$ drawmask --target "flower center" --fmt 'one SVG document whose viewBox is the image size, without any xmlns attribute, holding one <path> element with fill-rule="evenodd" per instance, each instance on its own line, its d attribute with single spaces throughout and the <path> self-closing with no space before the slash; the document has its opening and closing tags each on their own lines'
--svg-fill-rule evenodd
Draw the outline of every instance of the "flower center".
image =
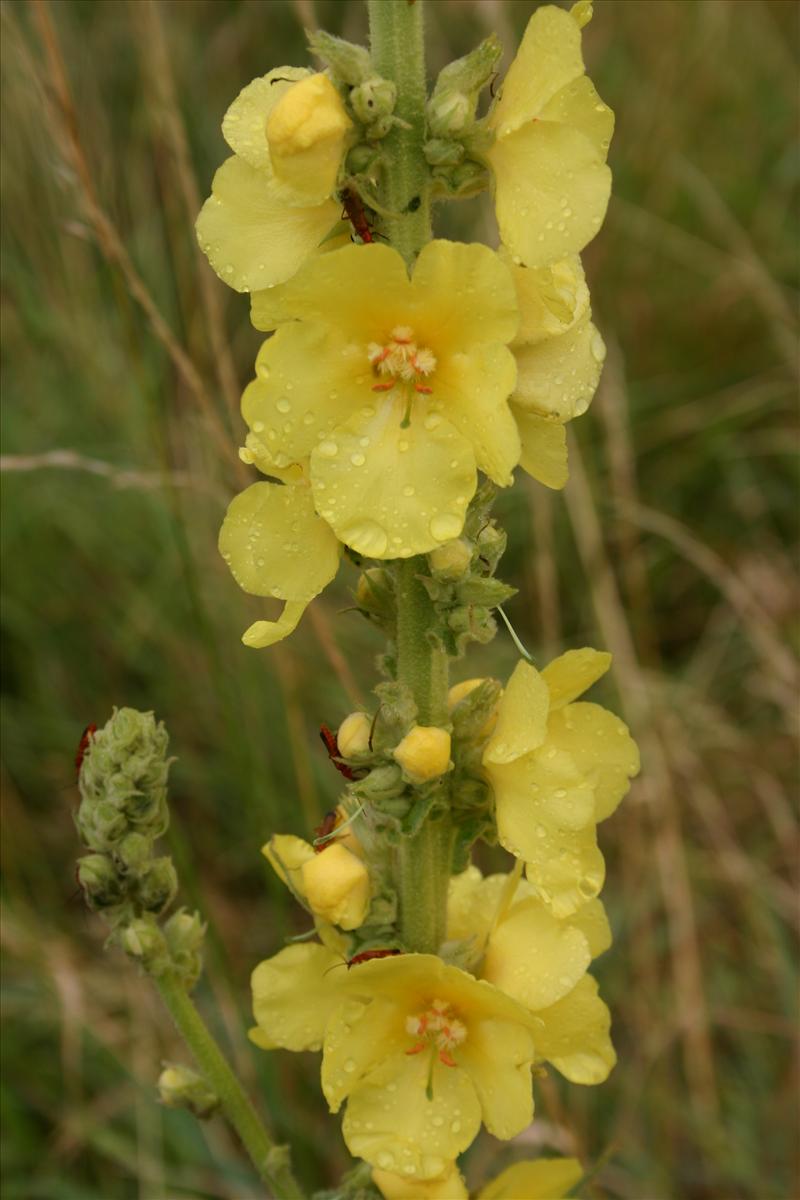
<svg viewBox="0 0 800 1200">
<path fill-rule="evenodd" d="M 446 1066 L 453 1067 L 457 1065 L 451 1053 L 467 1039 L 467 1029 L 448 1002 L 435 998 L 428 1008 L 406 1018 L 406 1031 L 416 1039 L 416 1043 L 405 1053 L 412 1056 L 430 1047 L 433 1057 L 437 1055 L 440 1061 Z"/>
<path fill-rule="evenodd" d="M 433 389 L 427 381 L 435 370 L 437 363 L 436 357 L 428 347 L 417 345 L 411 327 L 397 326 L 391 330 L 388 341 L 384 344 L 373 342 L 368 345 L 368 358 L 376 378 L 372 390 L 378 392 L 389 392 L 399 385 L 405 385 L 409 390 L 409 399 L 403 422 L 404 427 L 409 423 L 411 402 L 414 393 L 431 394 Z"/>
</svg>

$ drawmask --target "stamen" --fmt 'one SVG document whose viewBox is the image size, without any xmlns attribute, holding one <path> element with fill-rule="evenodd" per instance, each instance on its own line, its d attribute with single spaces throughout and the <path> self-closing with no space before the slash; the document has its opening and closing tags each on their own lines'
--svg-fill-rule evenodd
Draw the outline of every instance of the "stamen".
<svg viewBox="0 0 800 1200">
<path fill-rule="evenodd" d="M 409 326 L 396 326 L 391 331 L 387 343 L 369 342 L 367 349 L 367 358 L 379 379 L 372 385 L 373 392 L 391 392 L 396 386 L 408 385 L 408 397 L 400 428 L 408 428 L 411 418 L 411 405 L 415 394 L 432 395 L 433 387 L 424 381 L 436 371 L 437 359 L 429 347 L 418 346 L 414 340 L 414 332 Z"/>
</svg>

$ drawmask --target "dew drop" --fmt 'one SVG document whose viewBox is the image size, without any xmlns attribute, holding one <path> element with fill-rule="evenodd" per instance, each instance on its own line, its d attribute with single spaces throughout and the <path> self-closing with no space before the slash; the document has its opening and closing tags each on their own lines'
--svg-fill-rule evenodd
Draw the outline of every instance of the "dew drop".
<svg viewBox="0 0 800 1200">
<path fill-rule="evenodd" d="M 263 421 L 255 421 L 252 426 L 253 433 L 259 434 L 263 432 L 265 427 Z"/>
<path fill-rule="evenodd" d="M 429 527 L 431 535 L 438 541 L 443 542 L 451 539 L 457 536 L 461 532 L 462 524 L 461 518 L 451 514 L 443 513 L 432 517 Z"/>
<path fill-rule="evenodd" d="M 317 448 L 319 455 L 325 458 L 335 458 L 338 453 L 338 446 L 336 442 L 328 439 L 322 441 Z"/>
<path fill-rule="evenodd" d="M 277 410 L 282 413 L 288 413 L 291 408 L 290 401 L 286 397 L 282 397 L 277 400 L 276 405 Z"/>
<path fill-rule="evenodd" d="M 352 1059 L 347 1059 L 343 1064 L 343 1068 L 345 1072 L 350 1073 L 354 1072 L 356 1068 L 356 1062 Z"/>
<path fill-rule="evenodd" d="M 350 461 L 354 466 L 359 467 L 365 464 L 365 456 L 361 453 L 357 452 L 350 455 Z"/>
</svg>

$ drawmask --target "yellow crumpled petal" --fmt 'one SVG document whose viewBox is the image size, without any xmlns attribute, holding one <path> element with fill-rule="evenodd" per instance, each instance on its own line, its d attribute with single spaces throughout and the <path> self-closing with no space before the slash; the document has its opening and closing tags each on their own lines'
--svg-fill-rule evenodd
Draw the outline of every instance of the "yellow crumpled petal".
<svg viewBox="0 0 800 1200">
<path fill-rule="evenodd" d="M 509 266 L 515 284 L 520 311 L 520 326 L 513 343 L 513 348 L 529 344 L 536 344 L 564 334 L 589 311 L 590 297 L 579 255 L 575 255 L 547 266 L 537 268 L 515 265 L 506 248 L 501 248 L 499 255 Z"/>
<path fill-rule="evenodd" d="M 380 1169 L 411 1176 L 415 1180 L 435 1178 L 474 1140 L 481 1123 L 481 1107 L 469 1074 L 460 1067 L 447 1067 L 434 1058 L 432 1069 L 432 1100 L 426 1094 L 431 1055 L 421 1054 L 409 1057 L 403 1051 L 390 1055 L 365 1078 L 350 1096 L 342 1127 L 345 1142 L 353 1155 L 363 1158 Z"/>
<path fill-rule="evenodd" d="M 235 154 L 224 162 L 214 176 L 211 195 L 204 204 L 196 221 L 196 231 L 200 247 L 219 277 L 238 292 L 251 292 L 281 283 L 290 278 L 322 241 L 339 219 L 340 206 L 330 199 L 307 207 L 291 207 L 267 173 L 251 166 Z"/>
<path fill-rule="evenodd" d="M 605 862 L 597 844 L 596 826 L 592 822 L 581 830 L 561 829 L 554 823 L 543 819 L 537 822 L 536 837 L 527 844 L 526 865 L 526 876 L 551 912 L 559 918 L 567 917 L 581 909 L 584 904 L 595 899 L 602 888 L 605 876 Z"/>
<path fill-rule="evenodd" d="M 366 415 L 356 414 L 317 445 L 311 456 L 311 479 L 318 510 L 344 544 L 371 558 L 398 558 L 424 553 L 461 533 L 467 507 L 477 484 L 474 455 L 470 443 L 446 420 L 438 414 L 415 418 L 403 429 L 403 404 L 383 402 Z"/>
<path fill-rule="evenodd" d="M 377 1168 L 373 1168 L 372 1181 L 382 1194 L 385 1200 L 469 1200 L 466 1186 L 455 1162 L 452 1162 L 442 1174 L 433 1179 L 416 1180 Z"/>
<path fill-rule="evenodd" d="M 368 870 L 361 858 L 339 843 L 333 842 L 304 861 L 300 869 L 302 884 L 308 903 L 315 915 L 347 931 L 358 928 L 364 921 L 370 905 L 370 879 Z"/>
<path fill-rule="evenodd" d="M 513 399 L 516 408 L 550 417 L 563 422 L 583 414 L 587 409 L 597 389 L 606 353 L 605 345 L 599 332 L 586 314 L 581 320 L 561 336 L 537 343 L 515 348 L 517 376 Z"/>
<path fill-rule="evenodd" d="M 327 524 L 315 512 L 309 488 L 261 482 L 252 485 L 234 498 L 228 508 L 219 536 L 219 550 L 240 587 L 251 594 L 296 602 L 309 600 L 319 593 L 336 575 L 342 548 Z"/>
<path fill-rule="evenodd" d="M 548 725 L 548 740 L 555 747 L 569 755 L 594 791 L 594 821 L 599 822 L 611 815 L 629 790 L 631 780 L 640 770 L 640 759 L 638 749 L 625 724 L 614 714 L 595 703 L 577 702 L 568 705 L 553 714 Z"/>
<path fill-rule="evenodd" d="M 543 668 L 542 673 L 549 690 L 551 712 L 561 708 L 577 699 L 608 671 L 612 660 L 611 655 L 607 652 L 601 652 L 589 647 L 568 650 Z"/>
<path fill-rule="evenodd" d="M 521 446 L 520 465 L 530 476 L 549 488 L 562 489 L 568 480 L 568 457 L 566 431 L 560 420 L 525 411 L 512 402 L 510 407 L 518 428 Z"/>
<path fill-rule="evenodd" d="M 549 703 L 549 692 L 541 675 L 533 665 L 521 659 L 512 673 L 498 706 L 497 721 L 494 731 L 484 751 L 483 764 L 501 764 L 510 763 L 541 745 L 545 738 Z"/>
<path fill-rule="evenodd" d="M 256 621 L 247 628 L 242 636 L 242 642 L 249 647 L 259 649 L 270 647 L 290 635 L 296 628 L 305 610 L 308 606 L 308 602 L 287 602 L 281 614 L 277 619 L 272 621 L 264 619 Z"/>
<path fill-rule="evenodd" d="M 302 877 L 302 867 L 304 863 L 314 858 L 315 854 L 312 846 L 302 839 L 294 835 L 275 834 L 262 848 L 262 853 L 283 883 L 297 896 L 305 900 L 305 890 Z"/>
<path fill-rule="evenodd" d="M 583 1176 L 583 1172 L 578 1160 L 571 1158 L 544 1158 L 534 1161 L 516 1163 L 504 1170 L 484 1187 L 478 1195 L 477 1200 L 564 1200 Z"/>
<path fill-rule="evenodd" d="M 616 1062 L 616 1055 L 610 1037 L 610 1012 L 599 996 L 597 983 L 592 976 L 585 975 L 570 993 L 548 1008 L 537 1013 L 544 1025 L 537 1035 L 537 1056 L 551 1062 L 561 1074 L 574 1083 L 593 1085 L 605 1081 Z"/>
<path fill-rule="evenodd" d="M 260 1032 L 257 1044 L 264 1048 L 281 1047 L 292 1051 L 321 1049 L 326 1024 L 341 997 L 337 987 L 337 972 L 331 968 L 341 967 L 339 974 L 346 975 L 344 960 L 340 955 L 316 943 L 306 943 L 289 946 L 256 967 L 251 978 L 254 1014 Z"/>
<path fill-rule="evenodd" d="M 223 136 L 233 152 L 255 169 L 272 171 L 266 132 L 268 119 L 272 110 L 278 102 L 295 83 L 312 74 L 307 68 L 279 67 L 256 79 L 244 87 L 225 113 L 222 124 Z"/>
<path fill-rule="evenodd" d="M 307 75 L 284 91 L 267 116 L 266 135 L 271 163 L 276 179 L 307 199 L 307 203 L 318 203 L 330 196 L 334 189 L 341 164 L 353 127 L 340 96 L 329 77 L 321 72 Z"/>
</svg>

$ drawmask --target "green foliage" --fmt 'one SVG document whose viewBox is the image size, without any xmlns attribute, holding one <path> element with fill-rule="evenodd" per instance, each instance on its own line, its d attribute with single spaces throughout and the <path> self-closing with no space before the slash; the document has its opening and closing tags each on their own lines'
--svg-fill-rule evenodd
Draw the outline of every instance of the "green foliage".
<svg viewBox="0 0 800 1200">
<path fill-rule="evenodd" d="M 100 953 L 104 927 L 68 899 L 74 889 L 73 759 L 82 728 L 118 704 L 151 709 L 168 724 L 175 753 L 168 844 L 188 902 L 210 918 L 198 1005 L 222 1013 L 218 1033 L 311 1187 L 333 1186 L 349 1161 L 319 1098 L 316 1059 L 281 1061 L 246 1044 L 250 969 L 303 927 L 258 851 L 275 829 L 308 835 L 337 797 L 340 780 L 316 739 L 321 720 L 333 726 L 365 696 L 383 636 L 347 606 L 359 575 L 349 564 L 286 646 L 259 653 L 240 646 L 241 629 L 264 610 L 237 590 L 216 552 L 216 533 L 229 496 L 251 477 L 231 456 L 240 387 L 249 379 L 260 336 L 249 327 L 240 299 L 216 281 L 194 245 L 191 222 L 224 150 L 218 122 L 241 85 L 275 65 L 307 62 L 299 5 L 208 0 L 129 5 L 68 2 L 51 6 L 91 186 L 170 333 L 159 332 L 85 205 L 65 123 L 48 108 L 52 77 L 29 6 L 3 6 L 4 207 L 4 601 L 5 961 L 4 1197 L 14 1200 L 118 1200 L 165 1195 L 255 1200 L 261 1189 L 223 1126 L 154 1104 L 159 1064 L 177 1045 L 144 978 Z M 615 946 L 601 963 L 601 987 L 613 1011 L 620 1065 L 601 1090 L 544 1082 L 536 1099 L 546 1148 L 609 1156 L 586 1195 L 782 1200 L 795 1192 L 790 1173 L 794 1008 L 792 732 L 798 630 L 789 544 L 796 531 L 794 306 L 798 247 L 792 227 L 794 66 L 789 55 L 796 12 L 789 3 L 604 0 L 586 34 L 592 78 L 620 120 L 611 155 L 616 187 L 607 223 L 586 256 L 596 318 L 610 347 L 603 382 L 571 457 L 573 479 L 563 498 L 521 478 L 493 510 L 509 536 L 502 577 L 519 590 L 507 612 L 540 665 L 567 645 L 597 644 L 615 651 L 613 706 L 633 724 L 643 749 L 644 774 L 602 835 Z M 533 5 L 511 0 L 500 6 L 428 6 L 432 72 L 497 31 L 506 49 L 519 37 Z M 486 198 L 441 210 L 437 233 L 488 237 Z M 367 24 L 360 4 L 315 0 L 319 25 L 357 42 Z M 517 653 L 502 633 L 489 648 L 471 647 L 468 674 L 506 678 Z M 470 1152 L 466 1174 L 477 1181 L 515 1152 L 485 1139 Z M 374 604 L 390 623 L 391 599 L 379 588 Z"/>
</svg>

